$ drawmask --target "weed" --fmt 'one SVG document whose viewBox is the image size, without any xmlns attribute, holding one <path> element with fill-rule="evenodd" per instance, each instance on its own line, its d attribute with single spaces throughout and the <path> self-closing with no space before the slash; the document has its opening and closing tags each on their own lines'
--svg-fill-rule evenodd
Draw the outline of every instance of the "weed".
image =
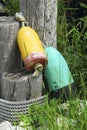
<svg viewBox="0 0 87 130">
<path fill-rule="evenodd" d="M 27 127 L 31 127 L 34 130 L 44 130 L 42 129 L 47 130 L 80 130 L 84 129 L 86 130 L 87 128 L 87 123 L 86 125 L 87 117 L 87 104 L 86 100 L 70 100 L 65 103 L 61 104 L 62 103 L 58 100 L 52 99 L 48 105 L 48 103 L 44 103 L 43 105 L 36 104 L 38 105 L 31 105 L 29 108 L 28 115 L 21 115 L 20 118 L 20 123 L 21 121 L 23 125 L 21 126 L 27 130 L 29 128 Z"/>
<path fill-rule="evenodd" d="M 64 2 L 60 0 L 58 0 L 58 11 L 57 26 L 57 30 L 58 34 L 57 43 L 58 49 L 62 54 L 65 58 L 73 75 L 76 85 L 78 88 L 78 92 L 80 92 L 80 96 L 84 95 L 83 94 L 83 91 L 87 91 L 86 89 L 87 83 L 87 68 L 86 70 L 87 64 L 87 16 L 86 16 L 76 19 L 75 20 L 74 16 L 70 22 L 67 18 L 67 11 L 68 7 L 66 10 L 65 7 Z M 80 3 L 80 6 L 84 8 L 87 8 L 87 5 L 83 3 Z M 68 14 L 68 15 L 72 15 L 70 14 Z M 87 93 L 85 93 L 86 94 L 87 96 Z M 81 93 L 82 91 L 82 95 Z"/>
<path fill-rule="evenodd" d="M 3 2 L 5 6 L 5 12 L 10 16 L 14 16 L 16 12 L 19 12 L 19 4 L 20 0 L 3 0 Z"/>
</svg>

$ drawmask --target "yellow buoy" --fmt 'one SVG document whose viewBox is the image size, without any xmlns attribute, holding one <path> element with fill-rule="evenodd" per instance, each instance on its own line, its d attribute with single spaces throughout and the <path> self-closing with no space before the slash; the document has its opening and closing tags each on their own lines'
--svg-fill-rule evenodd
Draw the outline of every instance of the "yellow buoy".
<svg viewBox="0 0 87 130">
<path fill-rule="evenodd" d="M 33 29 L 28 26 L 25 26 L 21 28 L 18 32 L 17 38 L 18 44 L 21 54 L 23 60 L 26 68 L 27 70 L 32 71 L 35 69 L 35 65 L 39 63 L 42 64 L 43 67 L 45 67 L 47 63 L 47 58 L 43 47 L 38 35 Z"/>
</svg>

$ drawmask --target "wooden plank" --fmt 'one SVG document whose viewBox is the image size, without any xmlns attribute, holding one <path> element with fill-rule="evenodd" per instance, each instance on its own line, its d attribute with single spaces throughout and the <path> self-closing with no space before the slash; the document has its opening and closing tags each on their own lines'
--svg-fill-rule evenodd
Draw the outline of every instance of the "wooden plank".
<svg viewBox="0 0 87 130">
<path fill-rule="evenodd" d="M 56 39 L 57 37 L 56 29 L 57 27 L 57 1 L 55 0 L 20 0 L 20 10 L 26 19 L 29 23 L 29 26 L 35 29 L 36 31 L 39 35 L 42 42 L 47 46 L 52 46 L 56 47 L 57 45 Z"/>
</svg>

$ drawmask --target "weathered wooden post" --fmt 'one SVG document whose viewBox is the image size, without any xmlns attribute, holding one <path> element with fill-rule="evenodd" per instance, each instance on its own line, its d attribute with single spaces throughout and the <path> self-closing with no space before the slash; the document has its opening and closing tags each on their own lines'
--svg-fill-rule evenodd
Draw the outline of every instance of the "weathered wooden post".
<svg viewBox="0 0 87 130">
<path fill-rule="evenodd" d="M 16 40 L 16 36 L 19 28 L 19 23 L 17 22 L 16 21 L 14 17 L 0 17 L 0 82 L 1 80 L 1 76 L 3 75 L 1 75 L 3 71 L 12 72 L 16 70 L 20 70 L 18 69 L 21 67 L 20 60 L 21 62 L 21 57 L 19 51 Z"/>
<path fill-rule="evenodd" d="M 40 97 L 40 95 L 41 97 L 43 92 L 42 90 L 43 80 L 42 73 L 40 74 L 38 78 L 34 77 L 31 76 L 33 75 L 28 72 L 29 73 L 24 73 L 22 68 L 21 61 L 22 63 L 21 57 L 18 46 L 17 45 L 17 40 L 16 42 L 17 35 L 19 28 L 20 25 L 19 22 L 16 21 L 15 17 L 0 17 L 0 83 L 1 87 L 0 88 L 0 93 L 1 91 L 0 97 L 6 100 L 13 101 L 20 101 L 27 100 Z"/>
<path fill-rule="evenodd" d="M 9 101 L 24 101 L 32 99 L 35 99 L 42 96 L 42 95 L 43 89 L 42 91 L 43 86 L 43 82 L 42 73 L 37 77 L 32 77 L 31 73 L 30 75 L 29 72 L 25 71 L 24 72 L 22 71 L 18 73 L 3 73 L 2 80 L 1 95 L 2 98 Z"/>
<path fill-rule="evenodd" d="M 27 92 L 24 91 L 25 95 L 24 97 L 23 94 L 23 91 L 22 94 L 19 94 L 21 89 L 21 85 L 23 87 L 24 84 L 23 83 L 27 84 L 27 79 L 31 79 L 31 80 L 29 80 L 30 84 L 32 84 L 32 80 L 33 79 L 26 76 L 26 81 L 18 80 L 16 77 L 15 82 L 11 78 L 18 74 L 16 74 L 11 75 L 9 79 L 8 76 L 10 74 L 4 75 L 2 77 L 2 73 L 5 71 L 6 73 L 15 71 L 13 72 L 17 73 L 16 72 L 18 66 L 20 71 L 21 67 L 21 65 L 20 54 L 16 54 L 20 52 L 19 51 L 17 46 L 16 39 L 17 32 L 19 28 L 19 22 L 12 22 L 10 19 L 10 22 L 6 22 L 8 20 L 4 21 L 2 21 L 0 25 L 1 29 L 0 37 L 1 41 L 1 45 L 3 49 L 2 53 L 5 53 L 1 55 L 1 63 L 0 69 L 2 78 L 2 82 L 1 93 L 2 91 L 1 97 L 5 98 L 3 99 L 14 100 L 16 101 L 21 100 L 30 98 L 34 98 L 35 95 L 36 99 L 39 95 L 40 97 L 42 93 L 41 89 L 43 80 L 41 75 L 38 79 L 39 80 L 35 80 L 37 83 L 37 88 L 34 83 L 33 85 L 34 86 L 28 86 L 29 87 L 33 87 L 36 88 L 31 91 L 31 95 L 32 95 L 33 91 L 34 91 L 34 92 L 33 96 L 31 96 L 29 96 L 30 95 L 30 91 L 28 97 L 28 98 L 27 97 Z M 20 9 L 23 15 L 28 22 L 30 27 L 32 27 L 38 33 L 40 38 L 45 45 L 48 46 L 52 46 L 56 47 L 56 32 L 57 8 L 57 1 L 55 0 L 50 1 L 48 0 L 20 0 Z M 35 89 L 38 90 L 37 93 L 39 94 L 35 94 Z M 6 96 L 5 89 L 9 89 L 7 90 L 7 94 Z M 21 73 L 19 78 L 22 77 L 22 71 Z M 25 88 L 27 91 L 27 86 L 28 85 L 24 85 L 26 86 Z M 8 84 L 9 87 L 8 88 L 6 84 Z M 39 87 L 38 86 L 41 85 L 41 88 Z M 38 88 L 41 90 L 39 92 Z M 42 80 L 40 82 L 39 78 L 40 79 Z M 17 81 L 21 81 L 22 82 L 19 82 Z M 5 47 L 3 46 L 4 44 L 5 46 Z M 3 48 L 7 47 L 6 48 L 6 49 Z M 19 87 L 19 88 L 16 87 L 20 86 Z M 28 88 L 28 89 L 29 91 L 30 89 Z M 17 84 L 15 83 L 17 82 Z M 15 92 L 14 90 L 15 88 Z M 15 95 L 16 93 L 16 97 Z M 12 86 L 14 87 L 11 87 Z"/>
<path fill-rule="evenodd" d="M 16 35 L 19 28 L 19 23 L 15 21 L 17 20 L 14 19 L 14 17 L 0 17 L 0 87 L 1 85 L 1 81 L 2 73 L 6 71 L 8 72 L 12 72 L 16 70 L 19 70 L 21 66 L 21 59 L 18 47 L 16 41 Z"/>
<path fill-rule="evenodd" d="M 17 115 L 13 115 L 15 111 L 16 113 L 20 111 L 19 110 L 25 113 L 26 114 L 28 110 L 29 101 L 34 102 L 35 104 L 36 100 L 33 98 L 37 98 L 37 100 L 38 102 L 40 98 L 40 103 L 41 103 L 45 100 L 41 100 L 43 99 L 42 92 L 43 78 L 42 73 L 40 74 L 38 78 L 36 78 L 32 77 L 32 74 L 26 73 L 22 71 L 18 72 L 16 71 L 22 69 L 21 66 L 21 59 L 20 55 L 19 50 L 16 43 L 16 38 L 17 32 L 19 28 L 19 22 L 17 22 L 13 19 L 15 18 L 6 18 L 6 20 L 0 18 L 0 81 L 1 87 L 0 106 L 0 120 L 10 120 L 10 121 L 14 120 L 18 121 Z M 30 27 L 32 27 L 38 34 L 42 42 L 47 46 L 52 46 L 56 47 L 56 40 L 57 34 L 56 36 L 56 32 L 57 8 L 57 1 L 55 0 L 20 0 L 20 10 L 25 18 L 28 22 Z M 22 106 L 21 107 L 21 102 L 24 105 Z M 7 100 L 11 100 L 11 102 L 9 101 L 5 101 Z M 4 99 L 6 100 L 2 100 L 2 98 Z M 42 96 L 42 98 L 39 97 Z M 11 104 L 11 108 L 10 106 Z M 2 109 L 3 107 L 3 111 Z M 10 119 L 11 116 L 11 120 Z"/>
<path fill-rule="evenodd" d="M 11 78 L 15 76 L 17 71 L 17 70 L 21 70 L 21 58 L 19 50 L 17 45 L 16 38 L 17 33 L 19 28 L 19 22 L 15 21 L 15 18 L 13 17 L 3 18 L 1 16 L 0 21 L 0 60 L 0 85 L 1 83 L 1 77 L 2 77 L 1 96 L 2 97 L 5 99 L 12 100 L 22 100 L 23 95 L 19 97 L 21 98 L 22 99 L 16 98 L 19 92 L 20 89 L 21 91 L 21 86 L 23 86 L 23 81 L 21 80 L 20 79 L 21 83 L 17 81 L 18 79 L 15 79 L 17 83 L 17 84 L 19 83 L 20 85 L 14 85 L 14 80 Z M 29 27 L 30 26 L 35 29 L 43 43 L 47 46 L 52 46 L 56 47 L 56 29 L 57 9 L 57 5 L 56 0 L 48 1 L 50 0 L 20 0 L 20 9 L 25 18 L 29 23 Z M 40 75 L 41 83 L 39 79 L 36 81 L 39 85 L 39 81 L 42 88 L 42 84 L 43 80 L 41 76 Z M 14 72 L 14 74 L 10 76 L 10 79 L 8 76 L 10 72 L 11 74 L 12 73 Z M 5 90 L 5 89 L 9 89 L 7 91 L 7 95 L 6 97 Z M 9 73 L 2 76 L 3 72 Z M 27 99 L 27 92 L 24 97 L 25 100 L 25 98 Z M 30 84 L 32 84 L 32 79 L 32 78 L 31 77 Z M 20 86 L 19 90 L 15 87 Z M 18 78 L 22 77 L 22 71 L 20 74 L 21 76 Z M 26 84 L 28 79 L 30 77 L 26 78 Z M 16 88 L 17 92 L 14 91 L 14 88 Z M 38 94 L 38 96 L 35 96 L 36 97 L 40 96 L 42 94 Z M 12 88 L 10 89 L 11 86 L 16 86 Z M 34 95 L 30 97 L 34 98 L 34 96 Z M 38 86 L 34 88 L 37 89 L 38 87 Z M 10 87 L 7 87 L 7 83 L 8 85 Z M 11 89 L 12 89 L 11 94 L 10 91 Z M 35 86 L 35 84 L 32 86 L 31 87 Z M 16 96 L 12 96 L 16 94 Z M 40 92 L 42 93 L 41 90 Z M 25 89 L 27 89 L 26 87 Z M 36 92 L 38 93 L 38 91 Z M 8 94 L 9 92 L 9 96 Z M 29 98 L 29 94 L 28 96 Z M 35 93 L 35 90 L 34 91 Z M 33 91 L 32 92 L 33 94 Z"/>
<path fill-rule="evenodd" d="M 57 0 L 20 0 L 20 10 L 26 19 L 29 23 L 29 26 L 35 29 L 38 34 L 39 34 L 40 38 L 45 45 L 48 46 L 52 46 L 56 47 L 56 39 L 57 35 L 56 31 L 57 19 Z"/>
</svg>

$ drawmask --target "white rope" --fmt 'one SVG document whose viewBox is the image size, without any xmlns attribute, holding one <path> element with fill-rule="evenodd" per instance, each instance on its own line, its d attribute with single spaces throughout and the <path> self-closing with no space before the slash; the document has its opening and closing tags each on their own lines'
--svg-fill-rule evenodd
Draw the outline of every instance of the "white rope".
<svg viewBox="0 0 87 130">
<path fill-rule="evenodd" d="M 40 71 L 41 73 L 43 69 L 43 65 L 39 63 L 37 63 L 34 68 L 35 68 L 35 70 L 32 76 L 33 77 L 38 77 L 40 73 Z"/>
<path fill-rule="evenodd" d="M 17 12 L 15 15 L 15 17 L 18 21 L 23 22 L 25 22 L 26 21 L 24 17 L 21 12 Z"/>
<path fill-rule="evenodd" d="M 26 25 L 27 27 L 28 23 L 24 17 L 21 12 L 17 12 L 15 15 L 16 20 L 22 23 L 22 27 Z"/>
</svg>

